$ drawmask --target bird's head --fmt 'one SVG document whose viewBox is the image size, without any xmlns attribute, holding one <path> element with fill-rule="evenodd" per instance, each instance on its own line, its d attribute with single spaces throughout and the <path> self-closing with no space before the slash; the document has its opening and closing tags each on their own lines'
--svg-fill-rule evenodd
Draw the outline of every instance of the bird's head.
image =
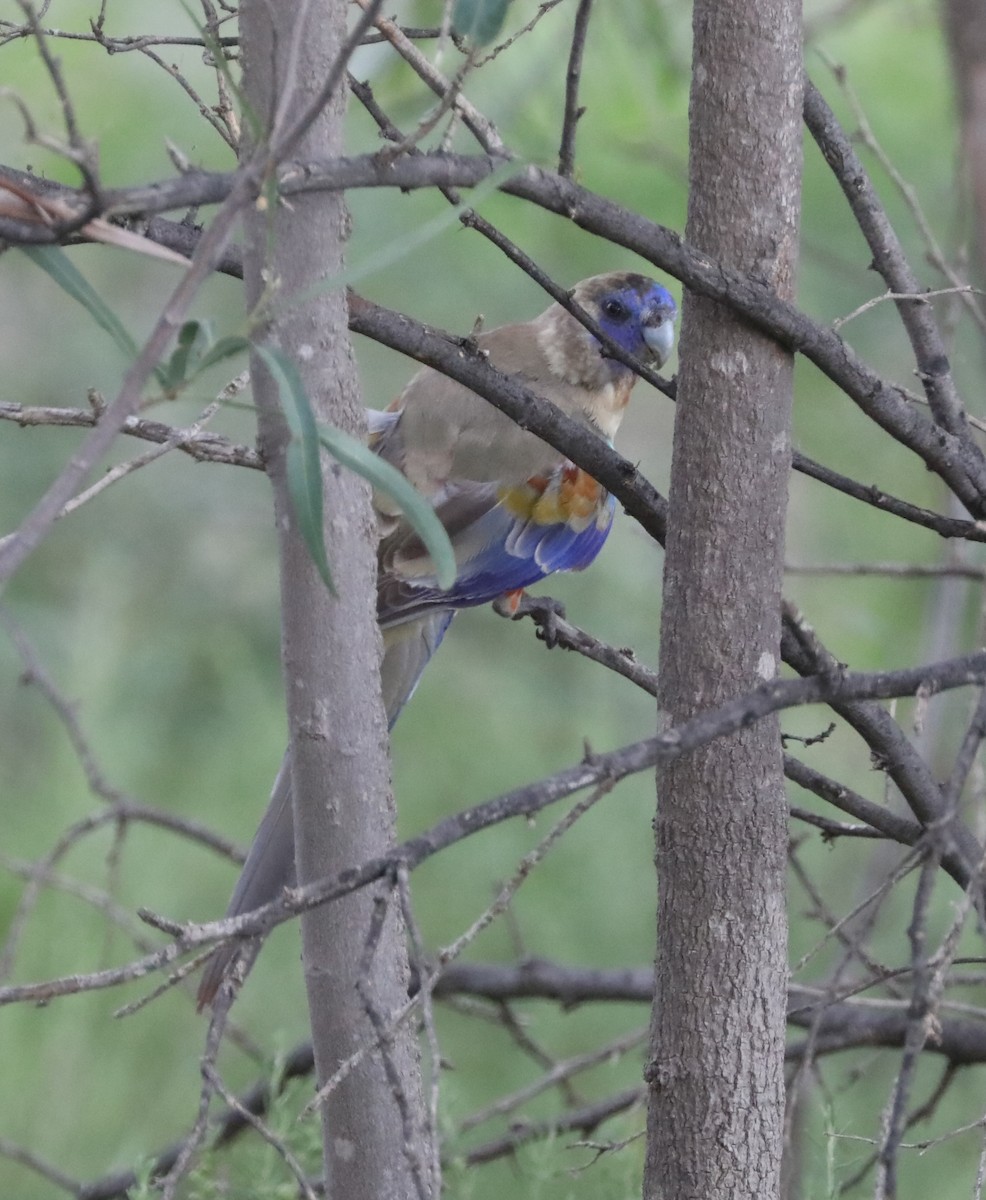
<svg viewBox="0 0 986 1200">
<path fill-rule="evenodd" d="M 628 353 L 645 362 L 662 366 L 669 357 L 673 346 L 677 308 L 675 301 L 664 287 L 648 277 L 634 273 L 617 272 L 592 277 L 577 284 L 571 297 L 592 316 L 603 330 Z"/>
<path fill-rule="evenodd" d="M 627 272 L 614 272 L 584 279 L 572 289 L 571 297 L 621 348 L 644 364 L 661 366 L 667 361 L 673 345 L 677 306 L 667 289 L 647 276 Z M 613 357 L 602 342 L 560 305 L 555 304 L 537 319 L 538 339 L 553 374 L 569 383 L 588 388 L 601 388 L 619 382 L 628 396 L 634 377 L 631 369 Z"/>
</svg>

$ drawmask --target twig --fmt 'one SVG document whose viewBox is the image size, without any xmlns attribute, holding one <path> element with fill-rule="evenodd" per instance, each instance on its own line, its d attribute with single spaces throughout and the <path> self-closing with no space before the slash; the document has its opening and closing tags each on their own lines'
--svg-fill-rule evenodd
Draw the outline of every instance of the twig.
<svg viewBox="0 0 986 1200">
<path fill-rule="evenodd" d="M 841 837 L 887 840 L 885 834 L 869 825 L 862 824 L 850 825 L 792 805 L 789 810 L 791 817 L 819 829 L 823 834 L 825 841 L 829 842 Z"/>
<path fill-rule="evenodd" d="M 913 694 L 921 689 L 942 690 L 986 681 L 986 651 L 954 660 L 893 672 L 872 674 L 834 673 L 769 683 L 706 714 L 702 714 L 660 735 L 593 758 L 580 765 L 442 821 L 427 833 L 407 841 L 389 857 L 371 860 L 338 876 L 296 889 L 252 912 L 220 921 L 184 926 L 180 938 L 154 954 L 120 968 L 0 989 L 0 1005 L 29 1000 L 45 1000 L 83 990 L 111 987 L 167 965 L 190 950 L 226 937 L 255 937 L 312 906 L 350 893 L 387 874 L 397 862 L 405 862 L 410 870 L 443 847 L 513 816 L 531 813 L 587 787 L 614 783 L 622 778 L 678 756 L 787 706 L 824 701 L 842 710 L 862 696 L 877 698 Z M 956 844 L 943 852 L 943 860 L 951 859 L 950 872 L 968 882 L 983 852 L 967 830 L 953 824 L 948 831 Z M 930 825 L 941 811 L 922 790 L 911 798 Z M 863 718 L 856 714 L 858 722 L 875 737 L 873 713 Z M 886 766 L 891 775 L 906 770 L 908 764 L 894 760 Z M 881 737 L 892 736 L 881 728 Z"/>
<path fill-rule="evenodd" d="M 984 1131 L 982 1147 L 978 1161 L 975 1181 L 972 1194 L 973 1200 L 980 1200 L 986 1180 L 986 1116 L 979 1121 Z"/>
<path fill-rule="evenodd" d="M 584 630 L 570 623 L 558 614 L 558 605 L 543 596 L 531 596 L 525 593 L 516 604 L 505 606 L 493 605 L 494 611 L 510 620 L 519 620 L 525 617 L 531 618 L 538 630 L 538 637 L 551 646 L 558 646 L 575 652 L 624 677 L 653 697 L 657 694 L 657 677 L 655 672 L 634 659 L 632 650 L 618 649 L 600 641 Z"/>
<path fill-rule="evenodd" d="M 541 0 L 535 14 L 526 24 L 505 40 L 497 45 L 484 57 L 476 61 L 477 67 L 481 67 L 494 60 L 501 54 L 513 46 L 517 41 L 530 32 L 538 25 L 542 18 L 565 0 Z"/>
<path fill-rule="evenodd" d="M 372 965 L 386 918 L 389 896 L 382 892 L 375 896 L 369 926 L 356 980 L 356 989 L 374 1034 L 372 1046 L 379 1056 L 393 1098 L 400 1114 L 402 1133 L 402 1151 L 410 1169 L 419 1200 L 430 1200 L 439 1194 L 433 1174 L 434 1158 L 439 1153 L 435 1142 L 426 1158 L 422 1150 L 422 1131 L 416 1128 L 413 1106 L 409 1102 L 403 1079 L 392 1054 L 394 1032 L 399 1022 L 388 1021 L 377 1006 L 370 988 Z M 415 999 L 430 998 L 430 989 L 426 981 Z M 328 1092 L 324 1088 L 306 1109 L 307 1114 L 316 1102 L 327 1098 Z"/>
<path fill-rule="evenodd" d="M 915 845 L 924 834 L 924 827 L 915 821 L 892 812 L 883 806 L 867 799 L 849 788 L 816 771 L 799 760 L 784 754 L 785 776 L 845 813 L 862 821 L 884 838 L 909 846 Z M 959 873 L 958 881 L 963 886 L 969 875 L 964 871 Z"/>
<path fill-rule="evenodd" d="M 787 574 L 809 576 L 878 576 L 905 579 L 964 578 L 980 582 L 986 581 L 986 569 L 965 563 L 927 564 L 874 562 L 870 563 L 800 564 L 787 564 L 784 569 Z"/>
<path fill-rule="evenodd" d="M 515 894 L 538 864 L 569 828 L 612 787 L 612 783 L 604 774 L 590 796 L 578 802 L 552 828 L 531 852 L 523 857 L 510 881 L 504 886 L 492 904 L 458 937 L 436 955 L 432 973 L 435 978 L 418 986 L 434 989 L 443 973 L 507 907 Z M 402 1008 L 385 1020 L 380 1015 L 375 1023 L 377 1038 L 376 1043 L 363 1045 L 348 1059 L 322 1087 L 306 1108 L 306 1113 L 315 1106 L 324 1102 L 340 1082 L 369 1051 L 383 1044 L 383 1039 L 392 1036 L 393 1030 L 417 1007 L 418 999 L 416 995 Z M 296 890 L 299 897 L 310 888 Z M 402 855 L 396 862 L 405 861 Z"/>
<path fill-rule="evenodd" d="M 239 1100 L 226 1086 L 212 1064 L 203 1065 L 203 1071 L 215 1092 L 222 1097 L 231 1111 L 236 1113 L 270 1145 L 284 1162 L 296 1180 L 300 1195 L 306 1200 L 317 1200 L 316 1193 L 310 1185 L 305 1170 L 286 1142 L 273 1131 L 262 1119 Z"/>
<path fill-rule="evenodd" d="M 845 316 L 837 318 L 831 323 L 834 329 L 839 330 L 846 324 L 887 301 L 921 303 L 928 303 L 932 298 L 968 294 L 981 296 L 986 293 L 970 284 L 938 289 L 931 289 L 914 292 L 896 292 L 889 290 L 862 303 Z M 967 416 L 967 420 L 973 421 Z"/>
<path fill-rule="evenodd" d="M 219 408 L 218 402 L 214 402 L 206 408 L 199 420 L 185 430 L 175 430 L 171 438 L 138 456 L 114 465 L 99 479 L 89 487 L 80 492 L 63 506 L 56 519 L 61 519 L 71 514 L 99 495 L 109 487 L 145 466 L 149 465 L 186 442 L 200 435 L 203 428 Z"/>
<path fill-rule="evenodd" d="M 507 153 L 505 145 L 491 122 L 460 93 L 455 94 L 452 83 L 441 74 L 403 33 L 396 23 L 386 18 L 373 16 L 372 23 L 431 90 L 442 99 L 450 94 L 454 94 L 453 107 L 485 152 L 497 155 Z M 364 13 L 370 15 L 373 7 L 369 0 L 354 0 Z"/>
<path fill-rule="evenodd" d="M 63 76 L 60 61 L 51 54 L 46 37 L 40 24 L 39 16 L 30 0 L 16 0 L 26 18 L 28 26 L 37 45 L 38 51 L 57 94 L 69 142 L 68 148 L 62 148 L 62 153 L 71 160 L 81 173 L 90 202 L 78 222 L 78 228 L 85 224 L 98 211 L 100 204 L 100 187 L 95 171 L 95 160 L 92 146 L 86 143 L 79 129 L 73 104 Z M 62 232 L 68 232 L 68 226 Z"/>
<path fill-rule="evenodd" d="M 916 298 L 922 287 L 909 266 L 902 246 L 850 141 L 839 127 L 835 117 L 814 85 L 806 80 L 804 104 L 805 121 L 840 184 L 860 228 L 874 256 L 874 265 L 897 298 L 896 305 L 916 358 L 918 372 L 937 422 L 962 440 L 971 461 L 981 453 L 969 437 L 965 410 L 951 374 L 947 353 L 931 307 L 926 300 Z"/>
<path fill-rule="evenodd" d="M 459 1134 L 464 1133 L 497 1117 L 509 1114 L 560 1082 L 601 1064 L 613 1061 L 644 1044 L 647 1036 L 647 1028 L 638 1028 L 586 1053 L 571 1057 L 553 1064 L 545 1074 L 528 1085 L 500 1098 L 484 1108 L 464 1118 L 459 1125 Z"/>
<path fill-rule="evenodd" d="M 561 1134 L 576 1131 L 585 1136 L 593 1133 L 603 1122 L 643 1104 L 646 1094 L 644 1088 L 636 1087 L 543 1121 L 517 1123 L 505 1134 L 468 1151 L 462 1156 L 465 1165 L 472 1166 L 486 1163 L 513 1153 L 522 1146 L 534 1141 L 556 1137 Z"/>
<path fill-rule="evenodd" d="M 963 739 L 944 790 L 945 803 L 950 813 L 957 811 L 960 798 L 982 742 L 986 737 L 986 689 L 980 693 L 974 713 Z"/>
<path fill-rule="evenodd" d="M 918 200 L 915 190 L 903 177 L 877 139 L 853 88 L 849 85 L 845 69 L 833 61 L 823 49 L 819 52 L 838 82 L 852 109 L 858 128 L 858 137 L 876 157 L 907 205 L 916 226 L 928 248 L 930 260 L 951 285 L 961 291 L 966 285 L 966 281 L 959 278 L 949 265 Z M 982 332 L 986 334 L 986 318 L 974 301 L 971 295 L 965 294 L 962 298 L 966 309 Z M 906 287 L 898 290 L 913 290 Z"/>
<path fill-rule="evenodd" d="M 174 80 L 196 107 L 200 115 L 212 127 L 227 146 L 235 152 L 237 148 L 237 143 L 228 125 L 217 113 L 199 94 L 182 72 L 173 64 L 168 63 L 148 45 L 139 46 L 141 54 L 163 70 L 168 77 Z M 217 71 L 218 78 L 222 81 L 222 73 Z M 224 80 L 219 86 L 225 87 Z"/>
<path fill-rule="evenodd" d="M 27 1168 L 62 1190 L 74 1197 L 80 1195 L 80 1186 L 78 1182 L 47 1161 L 31 1151 L 0 1135 L 0 1156 Z"/>
<path fill-rule="evenodd" d="M 235 35 L 217 36 L 208 40 L 195 36 L 141 34 L 121 37 L 109 37 L 100 29 L 87 32 L 42 27 L 41 32 L 49 39 L 96 43 L 111 55 L 142 50 L 149 46 L 172 46 L 208 49 L 210 45 L 217 44 L 224 49 L 236 49 L 239 45 L 239 37 Z M 0 47 L 9 42 L 33 36 L 33 30 L 27 26 L 0 19 Z M 410 40 L 435 40 L 441 35 L 438 27 L 423 27 L 401 26 L 401 32 Z M 360 45 L 379 44 L 389 40 L 379 33 L 366 33 Z M 540 6 L 548 10 L 563 0 L 550 0 Z M 235 12 L 218 18 L 221 24 L 235 19 Z"/>
<path fill-rule="evenodd" d="M 426 969 L 423 941 L 415 914 L 411 896 L 409 875 L 405 864 L 400 864 L 395 874 L 395 885 L 408 938 L 412 973 L 419 981 L 421 1016 L 429 1058 L 427 1111 L 428 1117 L 425 1144 L 432 1149 L 429 1170 L 431 1195 L 439 1197 L 442 1190 L 442 1168 L 440 1148 L 439 1108 L 442 1059 L 435 1021 L 432 999 L 434 975 Z"/>
<path fill-rule="evenodd" d="M 576 15 L 566 75 L 566 93 L 562 132 L 559 153 L 558 174 L 567 178 L 573 175 L 575 163 L 575 141 L 577 125 L 586 109 L 579 106 L 578 97 L 585 43 L 592 6 L 592 0 L 580 0 Z"/>
<path fill-rule="evenodd" d="M 922 863 L 908 933 L 911 950 L 911 966 L 913 989 L 908 1015 L 908 1025 L 900 1068 L 883 1116 L 883 1135 L 878 1160 L 877 1196 L 894 1198 L 897 1194 L 898 1156 L 905 1126 L 906 1110 L 920 1055 L 928 1039 L 934 1036 L 935 1019 L 933 1005 L 935 997 L 934 974 L 925 956 L 928 914 L 937 871 L 937 854 L 935 844 L 929 844 Z"/>
<path fill-rule="evenodd" d="M 264 470 L 264 464 L 258 452 L 250 447 L 234 443 L 222 435 L 211 432 L 201 432 L 184 438 L 183 433 L 190 433 L 164 423 L 136 417 L 129 417 L 122 426 L 121 433 L 142 440 L 159 444 L 173 443 L 175 448 L 199 462 L 209 462 L 246 467 L 255 470 Z M 0 420 L 10 421 L 23 427 L 48 426 L 91 428 L 98 424 L 100 414 L 90 409 L 43 406 L 26 406 L 9 402 L 0 402 Z"/>
</svg>

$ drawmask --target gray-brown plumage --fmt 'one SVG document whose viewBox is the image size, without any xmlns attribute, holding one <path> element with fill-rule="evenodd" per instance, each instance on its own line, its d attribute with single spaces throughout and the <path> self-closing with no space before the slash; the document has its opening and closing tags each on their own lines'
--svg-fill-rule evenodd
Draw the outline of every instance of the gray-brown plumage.
<svg viewBox="0 0 986 1200">
<path fill-rule="evenodd" d="M 558 452 L 460 384 L 430 369 L 419 371 L 387 412 L 369 415 L 374 450 L 398 468 L 430 500 L 452 541 L 459 572 L 451 588 L 439 588 L 427 549 L 388 498 L 377 497 L 382 536 L 379 553 L 378 614 L 385 641 L 380 677 L 387 716 L 392 726 L 458 609 L 488 602 L 523 589 L 556 570 L 582 569 L 590 563 L 604 542 L 612 520 L 613 502 L 601 487 Z M 560 305 L 554 304 L 531 322 L 505 326 L 477 336 L 477 342 L 497 370 L 518 377 L 535 392 L 612 442 L 636 378 L 630 369 L 604 353 L 598 340 Z M 617 272 L 585 279 L 574 288 L 571 296 L 628 354 L 663 365 L 671 351 L 677 307 L 665 288 L 642 275 Z M 232 917 L 265 904 L 295 882 L 290 774 L 286 758 L 226 914 Z M 198 995 L 199 1007 L 209 1004 L 241 947 L 235 943 L 219 948 L 206 969 Z M 256 946 L 241 950 L 252 961 Z"/>
</svg>

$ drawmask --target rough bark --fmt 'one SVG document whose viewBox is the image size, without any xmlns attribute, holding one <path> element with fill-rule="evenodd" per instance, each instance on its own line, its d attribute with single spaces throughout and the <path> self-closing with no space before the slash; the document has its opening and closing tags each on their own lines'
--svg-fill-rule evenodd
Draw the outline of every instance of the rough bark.
<svg viewBox="0 0 986 1200">
<path fill-rule="evenodd" d="M 786 814 L 778 724 L 770 718 L 670 764 L 658 774 L 657 856 L 659 883 L 657 979 L 648 1078 L 650 1097 L 644 1196 L 678 1200 L 762 1200 L 779 1195 L 782 1142 L 786 961 Z M 662 722 L 676 722 L 775 676 L 779 663 L 779 608 L 790 448 L 791 356 L 718 303 L 686 292 L 668 524 L 659 692 Z M 792 294 L 798 235 L 801 150 L 801 13 L 797 0 L 697 0 L 694 17 L 688 240 L 729 266 L 751 272 L 788 297 Z"/>
<path fill-rule="evenodd" d="M 961 125 L 963 163 L 971 191 L 975 217 L 975 233 L 979 256 L 980 275 L 986 274 L 986 14 L 981 0 L 944 0 L 945 25 L 950 48 Z"/>
<path fill-rule="evenodd" d="M 251 365 L 262 445 L 274 491 L 282 589 L 282 654 L 288 714 L 299 883 L 309 882 L 385 852 L 395 841 L 387 733 L 379 686 L 379 637 L 375 617 L 375 528 L 367 485 L 355 475 L 323 462 L 327 552 L 339 593 L 334 598 L 319 578 L 292 516 L 284 471 L 288 434 L 275 385 L 255 355 Z M 246 220 L 244 261 L 247 302 L 252 311 L 264 296 L 271 316 L 258 338 L 288 354 L 297 366 L 318 419 L 358 433 L 364 424 L 343 291 L 322 292 L 299 303 L 281 303 L 340 271 L 349 219 L 341 195 L 322 194 L 295 198 L 290 205 L 256 206 Z M 327 1195 L 353 1200 L 405 1199 L 417 1191 L 410 1164 L 421 1123 L 419 1069 L 413 1032 L 399 1029 L 386 1053 L 400 1080 L 399 1090 L 389 1082 L 379 1053 L 370 1054 L 340 1085 L 322 1110 Z M 346 33 L 346 0 L 272 4 L 251 0 L 240 8 L 245 97 L 266 131 L 287 87 L 294 90 L 290 108 L 296 112 L 319 91 Z M 376 1036 L 356 987 L 372 921 L 373 897 L 362 892 L 307 914 L 302 920 L 303 953 L 319 1085 L 325 1082 L 345 1058 Z M 377 1009 L 386 1017 L 406 1000 L 408 973 L 403 931 L 397 912 L 389 912 L 365 983 Z M 301 156 L 330 156 L 341 152 L 345 89 L 338 91 L 297 148 Z"/>
</svg>

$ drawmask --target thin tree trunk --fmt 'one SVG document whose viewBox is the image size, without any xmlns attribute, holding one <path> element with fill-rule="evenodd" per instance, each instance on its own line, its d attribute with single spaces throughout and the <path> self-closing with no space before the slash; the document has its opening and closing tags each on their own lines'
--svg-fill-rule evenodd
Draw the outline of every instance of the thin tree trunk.
<svg viewBox="0 0 986 1200">
<path fill-rule="evenodd" d="M 779 1195 L 783 1135 L 786 966 L 786 811 L 777 721 L 768 720 L 684 758 L 660 772 L 657 829 L 659 889 L 657 977 L 648 1078 L 650 1099 L 644 1195 L 669 1200 L 762 1200 Z M 779 665 L 779 612 L 790 439 L 792 357 L 719 305 L 689 292 L 685 297 L 665 572 L 660 691 L 661 720 L 671 724 L 774 677 Z M 801 12 L 797 0 L 695 0 L 688 239 L 721 261 L 765 280 L 790 297 L 797 254 L 801 152 Z"/>
<path fill-rule="evenodd" d="M 282 656 L 287 701 L 299 883 L 309 882 L 385 852 L 395 841 L 387 735 L 379 685 L 379 635 L 375 620 L 376 534 L 368 487 L 354 474 L 323 463 L 327 552 L 339 593 L 334 599 L 317 574 L 295 523 L 286 487 L 285 456 L 288 434 L 275 385 L 254 355 L 252 369 L 262 445 L 274 491 L 282 590 Z M 247 299 L 252 311 L 264 296 L 272 314 L 259 339 L 283 351 L 298 367 L 317 418 L 358 434 L 364 424 L 343 291 L 322 292 L 300 303 L 292 299 L 341 269 L 349 218 L 341 196 L 329 193 L 293 196 L 290 205 L 257 206 L 246 219 L 245 272 Z M 402 1200 L 423 1193 L 419 1066 L 413 1028 L 398 1029 L 386 1053 L 398 1081 L 388 1080 L 380 1053 L 372 1054 L 340 1084 L 322 1111 L 327 1195 L 348 1200 Z M 347 0 L 317 0 L 311 4 L 247 0 L 240 9 L 245 98 L 265 131 L 287 88 L 293 90 L 291 109 L 296 113 L 323 85 L 346 32 Z M 302 921 L 303 953 L 319 1085 L 326 1081 L 344 1059 L 377 1036 L 356 988 L 372 923 L 373 897 L 363 893 L 307 914 Z M 408 969 L 402 923 L 391 905 L 365 981 L 374 1006 L 385 1018 L 407 1000 Z M 344 85 L 298 146 L 295 154 L 325 159 L 343 150 Z"/>
<path fill-rule="evenodd" d="M 946 0 L 943 5 L 946 31 L 950 47 L 961 126 L 963 163 L 972 193 L 975 217 L 975 233 L 979 256 L 980 275 L 986 274 L 986 14 L 981 0 Z"/>
</svg>

